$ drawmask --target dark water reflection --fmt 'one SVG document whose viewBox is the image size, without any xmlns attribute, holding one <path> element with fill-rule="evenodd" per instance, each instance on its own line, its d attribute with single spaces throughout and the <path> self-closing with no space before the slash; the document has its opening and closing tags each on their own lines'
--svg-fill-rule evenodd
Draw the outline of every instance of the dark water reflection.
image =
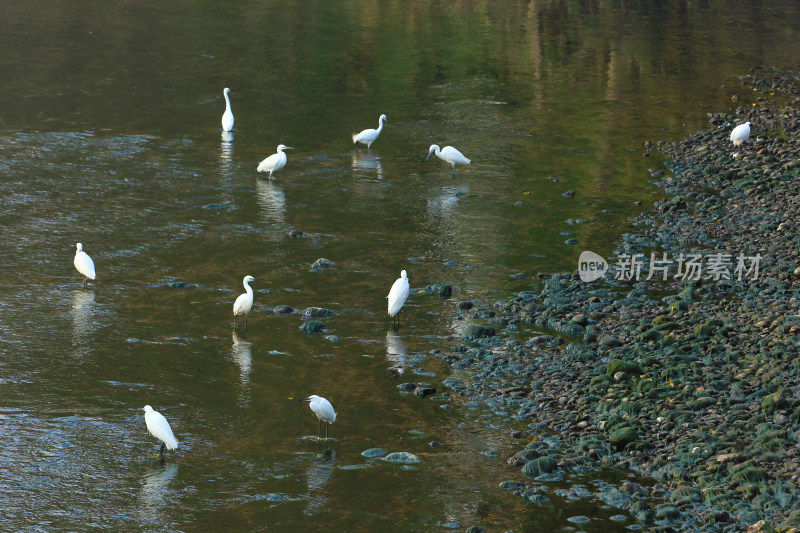
<svg viewBox="0 0 800 533">
<path fill-rule="evenodd" d="M 659 196 L 646 183 L 657 156 L 643 157 L 642 141 L 675 138 L 705 126 L 706 112 L 752 103 L 736 78 L 759 63 L 797 69 L 798 9 L 795 2 L 646 2 L 637 4 L 554 1 L 230 3 L 84 2 L 80 5 L 5 1 L 0 10 L 0 222 L 4 250 L 0 281 L 0 472 L 2 524 L 8 529 L 217 530 L 222 522 L 231 530 L 433 531 L 477 524 L 492 530 L 529 531 L 563 526 L 574 513 L 595 516 L 586 531 L 621 529 L 595 501 L 567 502 L 556 497 L 535 508 L 497 488 L 499 481 L 520 477 L 504 460 L 522 444 L 508 435 L 529 423 L 491 404 L 423 400 L 396 391 L 401 381 L 430 382 L 439 389 L 453 371 L 429 352 L 451 346 L 446 337 L 459 334 L 469 322 L 451 317 L 457 300 L 490 301 L 500 294 L 529 288 L 535 272 L 571 269 L 583 248 L 607 255 L 630 215 Z M 167 417 L 182 445 L 161 465 L 139 409 L 149 403 Z M 294 401 L 313 393 L 329 398 L 339 413 L 327 445 L 313 441 L 318 422 L 305 404 Z M 385 296 L 401 269 L 408 270 L 412 288 L 399 332 L 390 331 Z M 231 331 L 231 308 L 246 273 L 259 277 L 248 331 Z M 300 333 L 301 314 L 275 315 L 277 305 L 331 308 L 324 335 Z M 455 145 L 474 161 L 455 176 L 439 160 L 424 161 L 431 143 Z M 257 176 L 256 166 L 280 142 L 296 147 L 273 181 Z M 381 112 L 391 120 L 370 151 L 353 147 L 349 133 L 371 125 Z M 71 261 L 78 241 L 97 265 L 98 279 L 85 288 Z M 404 467 L 359 455 L 370 447 L 415 453 L 422 462 Z M 224 86 L 231 86 L 235 131 L 220 132 Z M 445 300 L 413 290 L 435 282 L 451 282 L 457 293 Z M 309 272 L 320 256 L 337 262 L 331 271 Z M 608 473 L 568 482 L 593 487 Z"/>
</svg>

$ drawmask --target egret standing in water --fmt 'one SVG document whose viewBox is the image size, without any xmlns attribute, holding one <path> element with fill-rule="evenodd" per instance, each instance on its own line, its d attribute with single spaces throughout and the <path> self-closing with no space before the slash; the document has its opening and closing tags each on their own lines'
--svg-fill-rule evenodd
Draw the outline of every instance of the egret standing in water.
<svg viewBox="0 0 800 533">
<path fill-rule="evenodd" d="M 467 158 L 458 150 L 451 146 L 445 146 L 445 148 L 440 151 L 440 147 L 435 144 L 430 146 L 428 156 L 426 162 L 434 152 L 437 157 L 452 165 L 454 175 L 456 172 L 456 164 L 469 165 L 471 160 Z"/>
<path fill-rule="evenodd" d="M 281 169 L 286 165 L 287 157 L 283 150 L 292 149 L 294 148 L 281 144 L 277 146 L 277 152 L 260 162 L 257 169 L 258 172 L 269 172 L 269 178 L 271 179 L 273 172 Z"/>
<path fill-rule="evenodd" d="M 146 425 L 149 432 L 156 438 L 162 441 L 160 452 L 161 459 L 164 460 L 165 455 L 164 453 L 165 449 L 169 450 L 173 450 L 178 447 L 178 443 L 168 422 L 163 415 L 153 409 L 149 404 L 143 407 Z"/>
<path fill-rule="evenodd" d="M 734 146 L 738 146 L 748 139 L 750 134 L 750 123 L 749 121 L 745 123 L 737 126 L 733 129 L 731 133 L 730 140 L 733 142 Z"/>
<path fill-rule="evenodd" d="M 404 269 L 401 272 L 401 277 L 394 282 L 387 297 L 388 301 L 388 315 L 393 318 L 393 325 L 396 329 L 396 322 L 399 323 L 399 318 L 398 314 L 403 306 L 409 294 L 410 288 L 407 273 Z"/>
<path fill-rule="evenodd" d="M 243 278 L 243 285 L 246 291 L 245 293 L 238 296 L 233 306 L 234 324 L 234 329 L 236 326 L 236 320 L 237 316 L 245 315 L 245 331 L 247 328 L 247 317 L 252 307 L 254 299 L 253 289 L 250 287 L 249 283 L 257 279 L 252 276 L 248 275 Z"/>
<path fill-rule="evenodd" d="M 352 139 L 354 144 L 359 143 L 366 144 L 369 150 L 373 142 L 377 139 L 383 128 L 384 121 L 388 123 L 388 119 L 384 113 L 379 118 L 379 125 L 377 129 L 365 129 L 357 134 L 352 134 Z"/>
<path fill-rule="evenodd" d="M 326 433 L 325 440 L 328 440 L 328 425 L 335 422 L 337 413 L 334 410 L 330 402 L 324 398 L 316 395 L 312 395 L 299 401 L 311 402 L 309 406 L 317 417 L 319 422 L 318 433 L 318 440 L 322 440 L 320 436 L 322 422 L 326 422 Z"/>
<path fill-rule="evenodd" d="M 223 130 L 227 132 L 231 131 L 233 129 L 234 121 L 234 117 L 231 108 L 229 97 L 230 88 L 225 88 L 223 92 L 226 104 L 226 109 L 222 116 L 221 122 Z"/>
<path fill-rule="evenodd" d="M 78 272 L 84 276 L 84 285 L 87 285 L 87 279 L 95 280 L 96 276 L 94 264 L 92 260 L 82 249 L 82 243 L 76 243 L 76 253 L 74 259 L 74 265 Z"/>
</svg>

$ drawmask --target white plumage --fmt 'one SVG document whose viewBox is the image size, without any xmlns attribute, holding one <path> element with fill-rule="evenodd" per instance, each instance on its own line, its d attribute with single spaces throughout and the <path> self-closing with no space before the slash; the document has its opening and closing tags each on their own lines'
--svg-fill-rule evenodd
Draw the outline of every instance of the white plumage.
<svg viewBox="0 0 800 533">
<path fill-rule="evenodd" d="M 178 443 L 168 422 L 163 415 L 153 409 L 149 404 L 143 408 L 146 425 L 149 432 L 156 438 L 162 441 L 161 452 L 163 454 L 165 448 L 172 451 L 178 447 Z"/>
<path fill-rule="evenodd" d="M 442 149 L 437 145 L 435 144 L 430 146 L 428 157 L 426 158 L 426 162 L 434 152 L 436 156 L 442 160 L 452 165 L 454 173 L 456 172 L 456 164 L 469 165 L 471 160 L 467 158 L 458 150 L 451 146 L 446 146 Z"/>
<path fill-rule="evenodd" d="M 749 121 L 745 123 L 737 126 L 732 130 L 730 138 L 734 145 L 738 146 L 748 139 L 750 134 L 750 123 Z"/>
<path fill-rule="evenodd" d="M 319 422 L 318 433 L 318 440 L 320 437 L 322 421 L 326 423 L 326 435 L 325 439 L 327 440 L 328 436 L 328 425 L 335 422 L 336 418 L 336 413 L 328 400 L 322 397 L 316 395 L 312 395 L 299 401 L 310 401 L 309 407 L 317 417 Z"/>
<path fill-rule="evenodd" d="M 388 315 L 393 318 L 393 324 L 395 318 L 403 306 L 409 294 L 410 288 L 406 270 L 402 270 L 399 278 L 393 284 L 387 297 L 388 301 Z"/>
<path fill-rule="evenodd" d="M 354 144 L 359 143 L 366 144 L 369 150 L 372 143 L 377 139 L 383 128 L 384 121 L 388 122 L 386 115 L 382 114 L 379 118 L 379 125 L 377 129 L 365 129 L 357 134 L 352 134 L 352 139 Z"/>
<path fill-rule="evenodd" d="M 277 152 L 274 154 L 261 161 L 257 168 L 257 172 L 269 172 L 269 177 L 271 178 L 273 172 L 281 169 L 287 164 L 287 157 L 283 150 L 292 149 L 294 148 L 281 144 L 277 146 Z"/>
<path fill-rule="evenodd" d="M 248 275 L 243 278 L 243 285 L 246 292 L 237 297 L 233 306 L 234 328 L 236 324 L 236 317 L 239 316 L 244 315 L 246 320 L 245 329 L 247 328 L 247 317 L 252 307 L 254 299 L 253 289 L 250 287 L 249 283 L 257 279 L 252 276 Z"/>
<path fill-rule="evenodd" d="M 225 88 L 223 92 L 226 104 L 226 109 L 222 116 L 221 122 L 223 130 L 227 132 L 232 130 L 234 125 L 234 116 L 232 112 L 229 97 L 230 88 Z"/>
<path fill-rule="evenodd" d="M 76 253 L 74 259 L 74 265 L 78 272 L 84 276 L 84 283 L 85 285 L 88 279 L 95 280 L 96 276 L 95 267 L 92 260 L 82 249 L 82 243 L 76 243 Z"/>
</svg>

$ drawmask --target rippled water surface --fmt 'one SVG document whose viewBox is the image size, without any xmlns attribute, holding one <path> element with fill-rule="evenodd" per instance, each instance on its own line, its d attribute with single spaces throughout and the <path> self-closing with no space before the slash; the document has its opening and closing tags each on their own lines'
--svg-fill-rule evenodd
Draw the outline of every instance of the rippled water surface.
<svg viewBox="0 0 800 533">
<path fill-rule="evenodd" d="M 5 530 L 86 530 L 450 531 L 477 524 L 490 530 L 534 531 L 568 526 L 570 515 L 591 515 L 586 531 L 622 530 L 632 522 L 607 520 L 615 511 L 590 500 L 527 504 L 497 486 L 521 475 L 504 460 L 524 443 L 510 434 L 530 424 L 492 406 L 441 395 L 452 370 L 430 351 L 450 348 L 467 322 L 453 317 L 460 300 L 486 302 L 533 285 L 536 273 L 572 269 L 582 249 L 607 254 L 629 218 L 659 196 L 648 184 L 649 170 L 662 168 L 656 153 L 646 157 L 645 140 L 675 139 L 706 126 L 706 114 L 752 103 L 737 77 L 758 64 L 797 69 L 798 9 L 795 2 L 754 3 L 511 1 L 463 2 L 34 2 L 6 1 L 0 8 L 0 221 L 3 248 L 0 289 L 0 520 Z M 182 446 L 160 464 L 140 408 L 149 403 L 169 419 Z M 316 420 L 307 405 L 293 401 L 313 393 L 329 398 L 339 413 L 328 443 L 315 442 Z M 408 270 L 412 288 L 399 331 L 392 332 L 384 298 L 401 269 Z M 247 331 L 232 329 L 231 306 L 247 273 L 259 277 Z M 330 308 L 324 334 L 302 333 L 303 314 L 275 314 L 277 305 Z M 455 146 L 474 162 L 453 176 L 444 162 L 424 159 L 432 143 Z M 287 166 L 268 181 L 254 169 L 280 143 L 293 146 Z M 77 241 L 94 260 L 99 278 L 85 287 L 71 263 Z M 391 120 L 370 151 L 352 146 L 350 133 L 375 126 L 381 112 Z M 416 454 L 421 462 L 404 466 L 361 456 L 375 447 Z M 236 126 L 230 135 L 220 133 L 223 87 L 231 87 Z M 397 383 L 430 382 L 441 393 L 426 400 L 397 392 Z M 454 286 L 450 299 L 416 291 L 440 281 Z M 311 272 L 311 264 L 321 256 L 337 263 L 330 271 Z M 577 481 L 590 489 L 610 472 Z"/>
</svg>

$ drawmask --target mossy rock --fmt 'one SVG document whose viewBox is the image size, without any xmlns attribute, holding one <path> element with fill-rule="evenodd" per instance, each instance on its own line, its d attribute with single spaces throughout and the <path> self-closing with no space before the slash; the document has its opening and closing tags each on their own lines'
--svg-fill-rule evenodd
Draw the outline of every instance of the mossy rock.
<svg viewBox="0 0 800 533">
<path fill-rule="evenodd" d="M 623 450 L 629 443 L 635 442 L 638 438 L 638 433 L 636 429 L 631 427 L 623 427 L 612 432 L 609 436 L 609 442 L 619 451 Z"/>
<path fill-rule="evenodd" d="M 642 403 L 633 401 L 625 401 L 620 403 L 618 408 L 620 412 L 626 413 L 634 417 L 640 413 L 643 407 Z"/>
<path fill-rule="evenodd" d="M 656 507 L 655 515 L 657 520 L 664 520 L 672 522 L 676 521 L 680 519 L 681 513 L 679 509 L 675 505 L 667 504 L 663 504 Z"/>
<path fill-rule="evenodd" d="M 780 390 L 772 394 L 767 395 L 761 402 L 761 410 L 764 415 L 770 417 L 774 415 L 776 411 L 786 408 L 788 404 L 786 399 L 783 394 L 783 390 Z"/>
<path fill-rule="evenodd" d="M 751 483 L 756 483 L 768 480 L 768 474 L 766 470 L 758 467 L 749 466 L 744 468 L 733 474 L 732 480 L 743 481 Z"/>
<path fill-rule="evenodd" d="M 490 337 L 496 335 L 494 328 L 487 326 L 471 325 L 466 327 L 464 331 L 462 336 L 466 339 L 473 340 L 479 338 Z"/>
<path fill-rule="evenodd" d="M 641 341 L 649 342 L 650 341 L 657 341 L 661 339 L 664 335 L 659 330 L 655 328 L 650 329 L 645 331 L 636 337 Z"/>
<path fill-rule="evenodd" d="M 301 325 L 300 329 L 306 333 L 315 333 L 323 331 L 326 328 L 325 323 L 317 320 L 309 320 Z"/>
<path fill-rule="evenodd" d="M 550 456 L 543 456 L 532 460 L 525 464 L 522 468 L 522 473 L 528 477 L 533 478 L 541 474 L 553 472 L 557 466 L 556 460 Z"/>
<path fill-rule="evenodd" d="M 616 358 L 608 362 L 606 371 L 606 375 L 611 376 L 621 371 L 624 372 L 630 376 L 638 375 L 641 371 L 639 367 L 636 363 Z"/>
<path fill-rule="evenodd" d="M 703 496 L 700 490 L 694 487 L 687 485 L 681 485 L 670 493 L 670 501 L 679 505 L 703 501 Z"/>
<path fill-rule="evenodd" d="M 545 453 L 540 451 L 536 449 L 532 449 L 526 448 L 516 453 L 514 457 L 519 457 L 523 459 L 527 462 L 529 462 L 545 455 Z"/>
<path fill-rule="evenodd" d="M 635 382 L 634 389 L 639 392 L 647 392 L 656 388 L 656 383 L 650 378 L 643 378 L 645 379 L 640 379 Z"/>
<path fill-rule="evenodd" d="M 425 288 L 428 292 L 435 293 L 444 298 L 449 298 L 452 294 L 452 286 L 448 284 L 440 283 L 436 283 L 438 284 L 429 285 Z"/>
</svg>

